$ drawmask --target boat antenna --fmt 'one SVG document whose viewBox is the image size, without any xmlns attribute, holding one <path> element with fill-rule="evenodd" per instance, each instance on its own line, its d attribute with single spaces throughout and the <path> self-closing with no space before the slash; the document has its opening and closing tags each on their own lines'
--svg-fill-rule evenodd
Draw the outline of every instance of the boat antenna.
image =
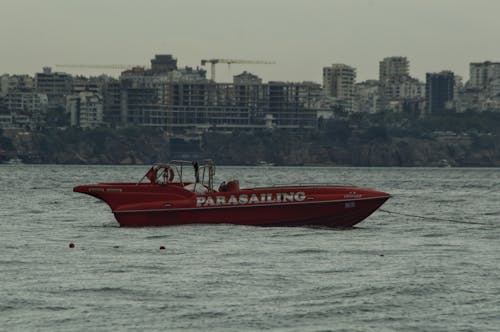
<svg viewBox="0 0 500 332">
<path fill-rule="evenodd" d="M 200 182 L 199 173 L 199 163 L 197 161 L 193 161 L 192 163 L 194 168 L 195 176 L 195 182 L 198 183 Z"/>
</svg>

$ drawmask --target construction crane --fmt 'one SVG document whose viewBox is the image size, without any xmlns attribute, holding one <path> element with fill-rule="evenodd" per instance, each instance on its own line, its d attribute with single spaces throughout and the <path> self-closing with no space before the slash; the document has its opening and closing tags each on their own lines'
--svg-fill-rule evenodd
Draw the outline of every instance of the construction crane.
<svg viewBox="0 0 500 332">
<path fill-rule="evenodd" d="M 132 65 L 114 64 L 102 65 L 98 64 L 94 65 L 76 64 L 57 64 L 54 66 L 61 68 L 74 68 L 95 69 L 104 69 L 121 70 L 125 70 L 134 68 L 139 67 L 143 67 L 145 66 L 137 65 Z"/>
<path fill-rule="evenodd" d="M 229 65 L 234 64 L 274 64 L 277 62 L 271 61 L 252 60 L 232 59 L 210 59 L 206 60 L 204 59 L 202 60 L 201 61 L 201 65 L 204 66 L 208 63 L 212 64 L 211 65 L 211 81 L 215 83 L 215 65 L 218 63 L 224 63 Z"/>
</svg>

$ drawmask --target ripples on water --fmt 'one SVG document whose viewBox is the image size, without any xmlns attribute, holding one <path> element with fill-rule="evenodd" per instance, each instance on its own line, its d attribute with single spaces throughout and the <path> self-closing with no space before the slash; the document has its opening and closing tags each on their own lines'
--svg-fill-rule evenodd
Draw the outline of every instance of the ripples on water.
<svg viewBox="0 0 500 332">
<path fill-rule="evenodd" d="M 71 188 L 78 184 L 140 179 L 147 167 L 63 166 L 0 166 L 0 330 L 44 330 L 49 331 L 88 330 L 198 330 L 231 331 L 268 329 L 298 331 L 383 331 L 497 331 L 500 324 L 500 226 L 500 169 L 306 168 L 266 168 L 218 167 L 218 181 L 239 178 L 243 186 L 262 186 L 270 183 L 315 182 L 349 183 L 386 191 L 395 196 L 382 207 L 390 211 L 460 221 L 425 220 L 378 211 L 357 228 L 345 230 L 306 228 L 262 228 L 226 225 L 131 229 L 119 228 L 107 206 L 88 196 L 72 193 Z M 69 242 L 77 244 L 75 249 L 68 249 Z"/>
</svg>

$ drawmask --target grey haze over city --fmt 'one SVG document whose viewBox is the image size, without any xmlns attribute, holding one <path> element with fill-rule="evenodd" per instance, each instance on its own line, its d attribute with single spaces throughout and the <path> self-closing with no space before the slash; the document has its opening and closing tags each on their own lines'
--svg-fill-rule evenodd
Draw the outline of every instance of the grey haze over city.
<svg viewBox="0 0 500 332">
<path fill-rule="evenodd" d="M 498 41 L 500 1 L 490 0 L 420 0 L 416 1 L 386 0 L 312 0 L 254 0 L 250 1 L 222 0 L 150 0 L 146 1 L 98 0 L 75 1 L 59 0 L 0 0 L 0 39 L 2 43 L 2 56 L 0 62 L 0 73 L 21 74 L 32 74 L 40 71 L 42 67 L 57 64 L 129 64 L 147 65 L 152 53 L 172 53 L 178 58 L 180 66 L 198 66 L 201 59 L 216 58 L 235 58 L 277 61 L 275 65 L 219 66 L 217 80 L 230 81 L 233 75 L 249 70 L 267 80 L 301 81 L 306 80 L 321 82 L 322 67 L 335 63 L 344 63 L 357 68 L 357 81 L 378 78 L 378 63 L 383 57 L 396 55 L 407 56 L 411 62 L 411 75 L 424 80 L 426 72 L 451 70 L 468 80 L 469 63 L 498 59 L 500 52 Z M 99 74 L 106 70 L 67 70 L 74 74 Z M 118 75 L 119 71 L 106 73 Z"/>
</svg>

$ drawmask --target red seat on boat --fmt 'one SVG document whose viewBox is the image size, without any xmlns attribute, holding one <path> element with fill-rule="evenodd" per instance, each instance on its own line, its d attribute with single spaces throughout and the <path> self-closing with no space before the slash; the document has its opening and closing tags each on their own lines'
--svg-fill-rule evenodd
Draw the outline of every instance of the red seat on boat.
<svg viewBox="0 0 500 332">
<path fill-rule="evenodd" d="M 233 181 L 229 181 L 226 185 L 226 190 L 224 191 L 230 192 L 234 191 L 238 191 L 240 190 L 239 181 L 237 180 L 231 180 Z"/>
</svg>

